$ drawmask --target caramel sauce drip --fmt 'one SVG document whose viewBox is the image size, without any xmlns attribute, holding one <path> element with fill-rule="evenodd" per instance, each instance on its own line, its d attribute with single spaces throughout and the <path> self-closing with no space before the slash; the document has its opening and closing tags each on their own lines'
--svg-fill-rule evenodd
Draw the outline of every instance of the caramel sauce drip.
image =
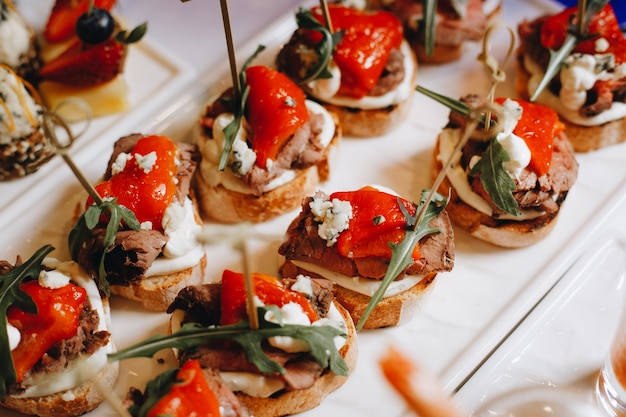
<svg viewBox="0 0 626 417">
<path fill-rule="evenodd" d="M 41 101 L 36 91 L 32 85 L 19 77 L 11 68 L 5 65 L 0 65 L 16 78 L 17 86 L 13 89 L 19 99 L 20 105 L 24 112 L 32 127 L 37 128 L 38 124 L 34 116 L 29 109 L 26 102 L 27 97 L 22 86 L 26 89 L 35 100 L 37 104 L 41 104 Z M 0 102 L 7 116 L 7 119 L 5 123 L 10 131 L 15 130 L 15 122 L 12 113 L 4 100 L 0 99 Z"/>
</svg>

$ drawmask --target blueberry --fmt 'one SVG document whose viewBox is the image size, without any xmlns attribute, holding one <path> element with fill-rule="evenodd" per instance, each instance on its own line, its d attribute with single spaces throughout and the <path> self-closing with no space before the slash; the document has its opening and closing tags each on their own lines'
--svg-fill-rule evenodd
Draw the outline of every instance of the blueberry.
<svg viewBox="0 0 626 417">
<path fill-rule="evenodd" d="M 115 25 L 114 19 L 107 10 L 99 8 L 93 8 L 93 9 L 81 15 L 77 21 L 75 28 L 76 33 L 80 40 L 89 44 L 97 44 L 103 42 L 109 38 L 113 32 Z"/>
</svg>

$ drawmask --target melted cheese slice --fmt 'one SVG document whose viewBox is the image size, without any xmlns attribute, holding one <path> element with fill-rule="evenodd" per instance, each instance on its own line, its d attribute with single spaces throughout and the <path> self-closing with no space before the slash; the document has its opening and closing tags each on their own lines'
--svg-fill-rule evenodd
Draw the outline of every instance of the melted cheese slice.
<svg viewBox="0 0 626 417">
<path fill-rule="evenodd" d="M 352 277 L 340 274 L 323 267 L 313 264 L 301 261 L 291 260 L 292 263 L 305 270 L 323 277 L 342 287 L 370 297 L 372 297 L 381 285 L 382 280 L 377 280 L 358 277 Z M 408 290 L 422 281 L 424 275 L 416 275 L 412 276 L 408 276 L 401 280 L 392 282 L 387 289 L 382 298 L 391 297 Z"/>
</svg>

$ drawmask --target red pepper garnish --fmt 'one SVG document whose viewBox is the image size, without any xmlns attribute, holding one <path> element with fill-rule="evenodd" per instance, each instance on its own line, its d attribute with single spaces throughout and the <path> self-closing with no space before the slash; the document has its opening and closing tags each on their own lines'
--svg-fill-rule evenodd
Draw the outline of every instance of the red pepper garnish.
<svg viewBox="0 0 626 417">
<path fill-rule="evenodd" d="M 141 138 L 130 153 L 131 159 L 127 162 L 123 171 L 95 187 L 101 197 L 118 197 L 118 203 L 133 211 L 139 222 L 151 221 L 154 230 L 162 230 L 162 217 L 165 210 L 173 201 L 176 193 L 176 186 L 175 177 L 177 172 L 176 161 L 178 150 L 177 145 L 169 138 L 165 136 L 152 135 Z M 136 156 L 144 157 L 152 152 L 156 152 L 156 161 L 147 173 L 136 161 Z M 93 204 L 93 200 L 89 198 L 86 205 Z"/>
<path fill-rule="evenodd" d="M 262 168 L 266 168 L 268 159 L 275 160 L 282 145 L 300 127 L 309 119 L 308 111 L 305 102 L 305 94 L 296 84 L 285 75 L 273 69 L 263 66 L 253 66 L 246 70 L 247 83 L 250 88 L 246 106 L 247 119 L 251 126 L 252 134 L 251 140 L 253 149 L 257 155 L 256 164 Z"/>
<path fill-rule="evenodd" d="M 342 256 L 353 258 L 377 257 L 390 259 L 392 254 L 388 242 L 400 243 L 406 234 L 407 222 L 398 202 L 399 197 L 379 190 L 373 187 L 367 186 L 355 191 L 337 192 L 331 194 L 330 199 L 337 199 L 350 202 L 353 216 L 350 221 L 348 229 L 341 232 L 337 240 L 337 250 Z M 400 198 L 402 204 L 411 216 L 415 215 L 416 209 L 415 205 L 410 201 Z M 419 245 L 415 245 L 412 256 L 415 260 L 420 258 Z"/>
<path fill-rule="evenodd" d="M 253 273 L 252 277 L 255 289 L 255 294 L 265 305 L 275 305 L 281 307 L 289 303 L 295 303 L 300 306 L 311 322 L 318 320 L 318 316 L 314 309 L 303 294 L 286 288 L 277 278 L 269 275 L 258 273 Z M 241 322 L 247 318 L 246 301 L 246 293 L 243 273 L 238 273 L 228 270 L 224 270 L 222 277 L 221 302 L 221 317 L 220 324 L 225 325 Z"/>
<path fill-rule="evenodd" d="M 564 129 L 564 125 L 559 121 L 558 114 L 552 109 L 543 105 L 520 100 L 515 100 L 522 108 L 522 113 L 521 117 L 513 131 L 513 133 L 523 139 L 531 152 L 531 159 L 528 167 L 539 176 L 545 175 L 549 170 L 552 158 L 554 138 L 560 134 Z M 507 98 L 499 98 L 495 101 L 502 104 Z"/>
<path fill-rule="evenodd" d="M 204 376 L 198 360 L 190 360 L 183 365 L 176 374 L 176 381 L 169 392 L 156 403 L 147 413 L 147 417 L 169 416 L 174 417 L 202 416 L 203 417 L 220 417 L 220 408 L 219 400 L 209 386 Z"/>
<path fill-rule="evenodd" d="M 338 94 L 358 98 L 366 96 L 376 85 L 384 69 L 392 49 L 398 48 L 401 44 L 403 39 L 403 28 L 399 19 L 389 12 L 381 11 L 364 11 L 338 5 L 329 5 L 329 14 L 335 31 L 345 30 L 345 35 L 336 47 L 333 56 L 336 63 L 341 71 L 341 86 Z M 321 23 L 325 22 L 319 7 L 313 9 L 313 14 Z"/>
<path fill-rule="evenodd" d="M 71 284 L 55 289 L 46 288 L 39 285 L 38 281 L 33 280 L 21 284 L 20 288 L 31 296 L 38 309 L 37 314 L 29 314 L 11 305 L 7 311 L 7 318 L 10 324 L 17 328 L 21 335 L 20 344 L 12 351 L 12 355 L 18 382 L 22 381 L 24 374 L 36 364 L 49 349 L 59 341 L 70 338 L 76 334 L 79 322 L 79 317 L 83 309 L 86 297 L 86 290 L 81 287 Z"/>
<path fill-rule="evenodd" d="M 587 54 L 606 53 L 610 53 L 614 54 L 617 64 L 626 61 L 626 39 L 620 29 L 619 23 L 615 15 L 612 7 L 609 2 L 590 20 L 587 30 L 587 34 L 595 35 L 588 39 L 580 40 L 573 51 Z M 571 16 L 577 14 L 577 7 L 571 7 L 561 12 L 546 19 L 541 28 L 541 42 L 544 47 L 556 50 L 562 46 L 568 33 L 568 28 Z M 595 42 L 600 37 L 605 38 L 609 44 L 608 50 L 604 51 L 596 51 Z"/>
</svg>

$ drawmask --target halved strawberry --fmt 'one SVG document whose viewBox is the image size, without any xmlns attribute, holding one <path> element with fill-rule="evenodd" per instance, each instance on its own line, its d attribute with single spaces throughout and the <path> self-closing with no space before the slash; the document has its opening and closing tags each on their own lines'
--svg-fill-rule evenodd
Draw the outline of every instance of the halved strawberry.
<svg viewBox="0 0 626 417">
<path fill-rule="evenodd" d="M 147 24 L 143 23 L 128 34 L 124 31 L 118 32 L 116 36 L 98 44 L 86 44 L 77 39 L 70 47 L 57 57 L 47 63 L 40 69 L 39 74 L 41 80 L 52 81 L 71 86 L 86 87 L 102 84 L 112 80 L 123 71 L 127 48 L 127 44 L 139 41 L 147 31 Z"/>
<path fill-rule="evenodd" d="M 125 45 L 112 38 L 102 43 L 94 45 L 86 45 L 79 41 L 74 42 L 69 48 L 56 58 L 48 62 L 41 68 L 39 75 L 42 80 L 47 80 L 73 86 L 82 87 L 98 85 L 113 80 L 123 69 L 126 49 Z"/>
<path fill-rule="evenodd" d="M 44 30 L 44 36 L 47 41 L 52 43 L 66 41 L 74 35 L 76 22 L 80 16 L 88 10 L 89 4 L 89 0 L 56 0 L 49 17 Z M 116 3 L 116 0 L 95 0 L 94 6 L 100 8 L 105 9 L 110 11 Z"/>
</svg>

